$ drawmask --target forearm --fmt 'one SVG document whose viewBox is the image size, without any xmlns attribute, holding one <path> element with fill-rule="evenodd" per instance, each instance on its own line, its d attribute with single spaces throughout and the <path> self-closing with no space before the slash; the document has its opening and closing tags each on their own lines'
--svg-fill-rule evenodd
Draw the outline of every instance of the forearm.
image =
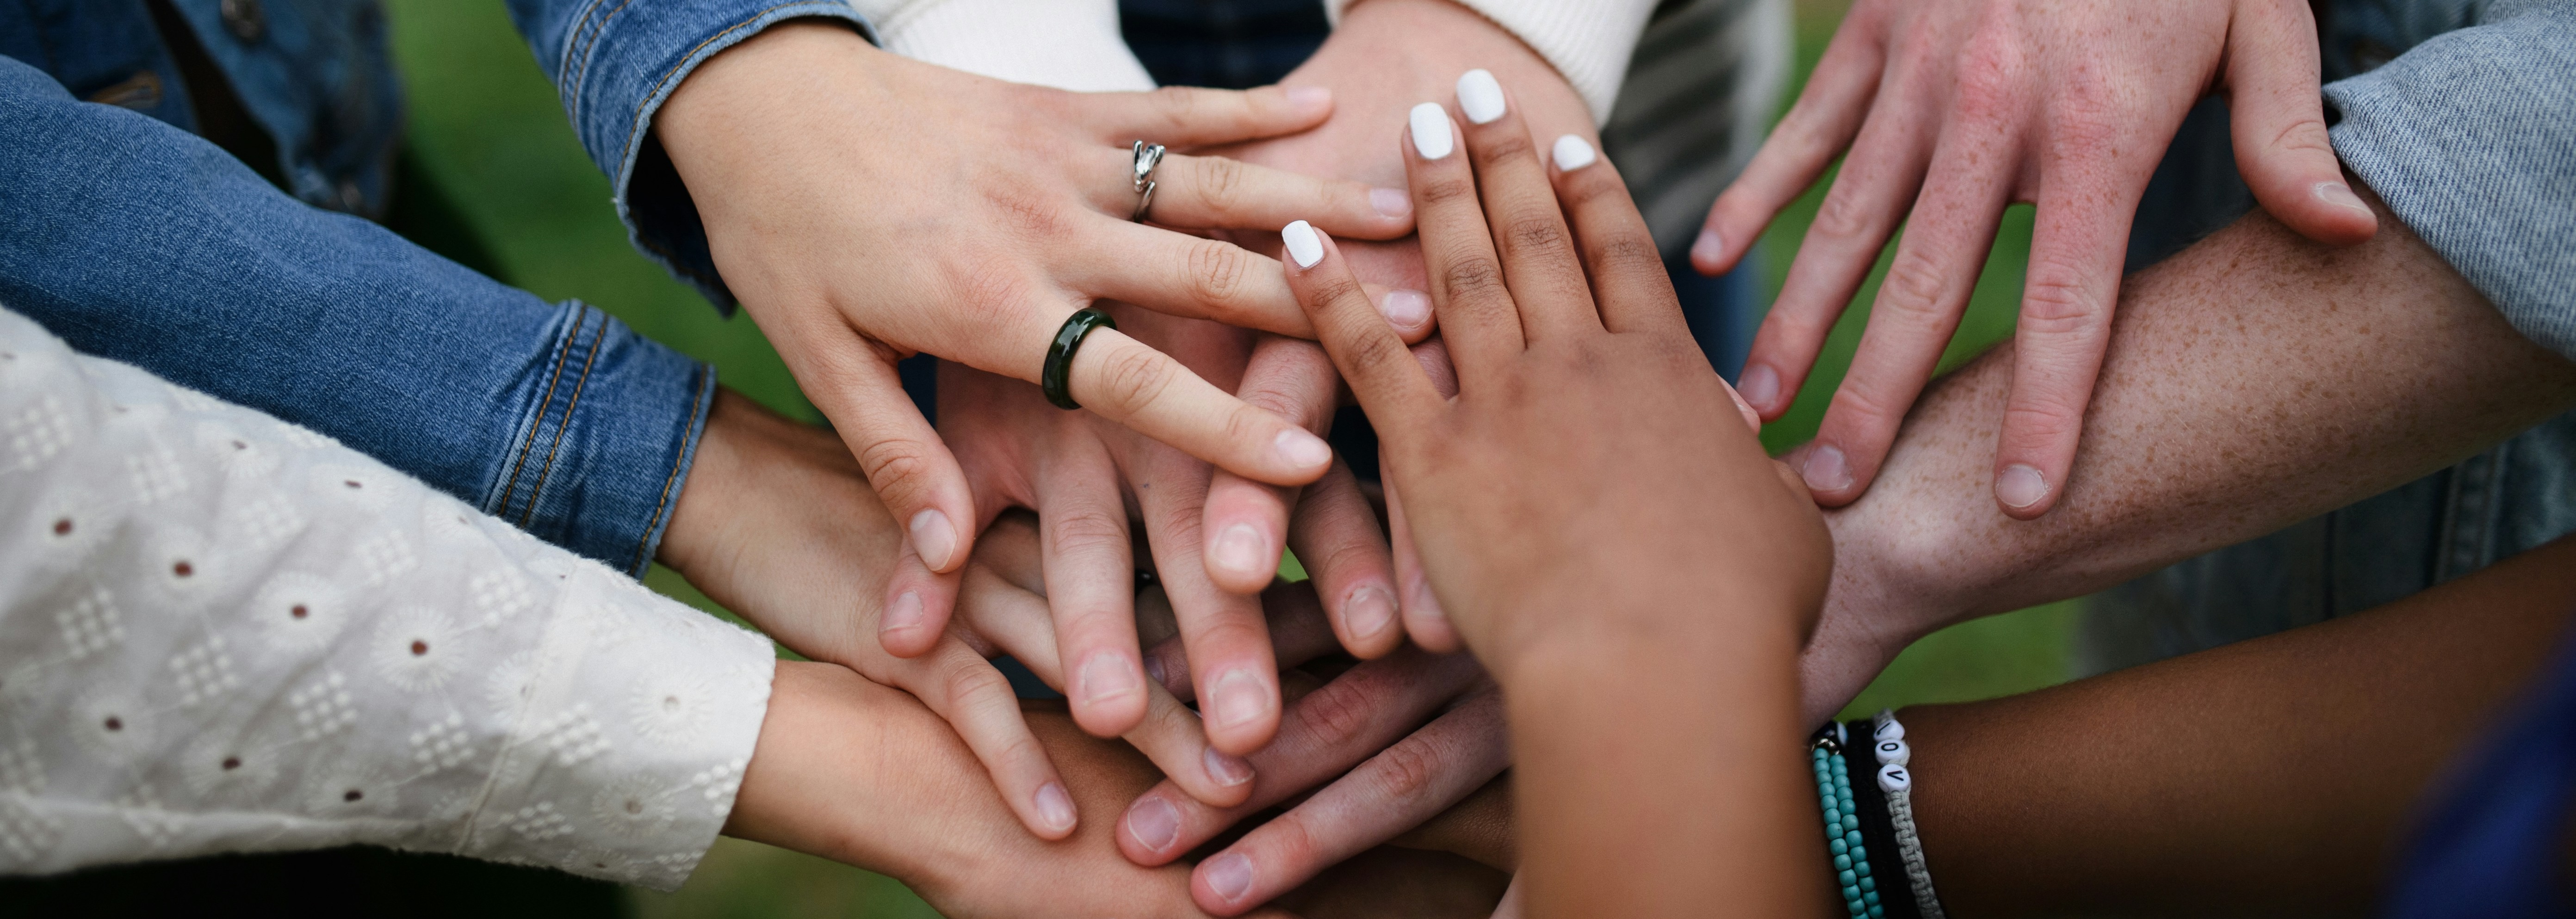
<svg viewBox="0 0 2576 919">
<path fill-rule="evenodd" d="M 1904 711 L 1915 779 L 1912 801 L 1943 902 L 1959 917 L 2089 914 L 2106 908 L 2172 913 L 2361 911 L 2380 884 L 2382 868 L 2428 786 L 2551 656 L 2576 606 L 2576 542 L 2561 541 L 2447 585 L 2368 613 L 2009 699 Z"/>
<path fill-rule="evenodd" d="M 1836 576 L 1820 644 L 1881 646 L 1888 652 L 1949 621 L 2087 593 L 2205 551 L 2249 539 L 2428 474 L 2576 404 L 2576 366 L 2523 338 L 2424 244 L 2393 220 L 2369 243 L 2335 250 L 2300 239 L 2258 211 L 2169 261 L 2129 278 L 2064 502 L 2044 519 L 2021 523 L 2003 516 L 1988 495 L 1996 425 L 2011 378 L 2011 346 L 2001 347 L 1939 383 L 1909 417 L 1882 476 L 1862 500 L 1829 516 L 1837 544 Z M 1809 700 L 1827 712 L 1840 700 Z"/>
<path fill-rule="evenodd" d="M 1815 916 L 1827 874 L 1816 792 L 1804 770 L 1794 709 L 1795 675 L 1789 661 L 1797 638 L 1787 627 L 1711 640 L 1715 633 L 1691 623 L 1606 640 L 1558 642 L 1503 677 L 1514 756 L 1513 819 L 1533 916 Z"/>
</svg>

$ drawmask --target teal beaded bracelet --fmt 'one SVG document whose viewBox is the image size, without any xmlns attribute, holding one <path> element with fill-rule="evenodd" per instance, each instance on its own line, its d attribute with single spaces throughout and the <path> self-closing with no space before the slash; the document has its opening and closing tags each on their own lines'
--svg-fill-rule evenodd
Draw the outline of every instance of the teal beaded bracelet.
<svg viewBox="0 0 2576 919">
<path fill-rule="evenodd" d="M 1859 819 L 1840 742 L 1830 736 L 1819 737 L 1811 748 L 1811 768 L 1818 787 L 1828 848 L 1837 884 L 1850 919 L 1885 919 L 1859 827 Z"/>
</svg>

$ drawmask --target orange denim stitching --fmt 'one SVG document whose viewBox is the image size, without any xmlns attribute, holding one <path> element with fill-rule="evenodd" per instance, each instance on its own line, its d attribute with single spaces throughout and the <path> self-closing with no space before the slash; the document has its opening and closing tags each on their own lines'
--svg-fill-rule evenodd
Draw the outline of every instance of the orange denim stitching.
<svg viewBox="0 0 2576 919">
<path fill-rule="evenodd" d="M 640 576 L 641 570 L 648 560 L 645 554 L 664 511 L 668 507 L 672 489 L 676 483 L 678 474 L 692 452 L 685 448 L 688 434 L 702 431 L 701 423 L 694 417 L 696 405 L 706 400 L 706 391 L 714 376 L 703 364 L 699 371 L 699 382 L 692 400 L 692 417 L 684 434 L 683 448 L 676 456 L 653 515 L 648 520 L 648 525 L 639 539 L 635 559 L 628 570 Z M 712 406 L 708 408 L 711 421 Z"/>
<path fill-rule="evenodd" d="M 588 69 L 593 61 L 596 46 L 607 30 L 609 21 L 631 4 L 632 0 L 619 0 L 619 5 L 596 18 L 597 25 L 585 38 L 578 27 L 567 43 L 566 73 L 573 78 L 566 81 L 566 85 L 575 87 L 575 104 L 567 111 L 576 121 L 576 128 L 582 107 L 581 100 L 586 99 L 585 84 Z M 597 10 L 605 0 L 592 0 L 588 10 Z M 587 10 L 579 23 L 590 23 L 591 18 Z M 570 70 L 577 58 L 579 70 L 576 74 Z M 579 54 L 570 54 L 574 47 L 579 47 Z"/>
<path fill-rule="evenodd" d="M 552 394 L 559 383 L 562 368 L 572 346 L 578 339 L 581 326 L 586 322 L 589 306 L 576 303 L 578 310 L 574 325 L 558 351 L 553 372 L 544 395 L 539 404 L 539 412 L 518 457 L 513 463 L 503 491 L 502 504 L 495 511 L 495 516 L 506 518 L 508 508 L 515 493 L 516 482 L 533 443 L 542 433 L 544 410 L 551 402 Z"/>
<path fill-rule="evenodd" d="M 592 370 L 599 349 L 608 329 L 609 316 L 602 310 L 603 320 L 599 331 L 594 337 L 564 414 L 557 428 L 557 433 L 539 477 L 533 484 L 529 503 L 521 523 L 523 530 L 531 522 L 538 505 L 538 498 L 549 479 L 552 468 L 586 385 L 587 376 Z"/>
</svg>

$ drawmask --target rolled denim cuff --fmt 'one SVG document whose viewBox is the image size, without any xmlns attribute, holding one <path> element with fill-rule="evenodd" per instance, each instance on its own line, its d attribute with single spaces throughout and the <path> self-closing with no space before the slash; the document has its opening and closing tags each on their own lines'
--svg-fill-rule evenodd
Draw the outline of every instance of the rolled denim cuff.
<svg viewBox="0 0 2576 919">
<path fill-rule="evenodd" d="M 844 0 L 697 0 L 693 2 L 569 2 L 565 0 L 511 0 L 512 11 L 541 64 L 555 82 L 573 126 L 587 152 L 613 181 L 615 207 L 639 250 L 700 291 L 728 316 L 736 303 L 715 268 L 699 213 L 652 129 L 654 117 L 673 91 L 705 60 L 779 22 L 807 17 L 845 20 L 874 42 L 872 27 Z"/>
<path fill-rule="evenodd" d="M 2384 200 L 2392 212 L 2486 297 L 2519 332 L 2565 357 L 2576 358 L 2576 247 L 2576 119 L 2565 114 L 2576 110 L 2576 7 L 2529 2 L 2498 3 L 2483 24 L 2428 39 L 2377 70 L 2324 87 L 2326 99 L 2342 116 L 2329 133 L 2337 156 Z"/>
<path fill-rule="evenodd" d="M 715 369 L 643 337 L 603 311 L 575 300 L 560 305 L 550 329 L 552 341 L 535 372 L 523 375 L 513 399 L 523 407 L 480 508 L 548 542 L 640 577 L 649 565 L 670 522 L 710 411 L 715 391 Z"/>
</svg>

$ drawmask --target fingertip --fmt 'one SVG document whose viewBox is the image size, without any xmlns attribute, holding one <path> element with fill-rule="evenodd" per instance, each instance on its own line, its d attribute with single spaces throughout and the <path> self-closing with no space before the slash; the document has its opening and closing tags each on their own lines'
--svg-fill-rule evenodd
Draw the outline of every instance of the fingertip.
<svg viewBox="0 0 2576 919">
<path fill-rule="evenodd" d="M 1222 589 L 1239 594 L 1257 593 L 1268 585 L 1278 571 L 1281 543 L 1269 529 L 1251 520 L 1237 520 L 1212 528 L 1205 539 L 1205 563 L 1209 576 Z"/>
<path fill-rule="evenodd" d="M 1407 288 L 1384 290 L 1376 304 L 1380 313 L 1408 344 L 1420 342 L 1431 333 L 1435 320 L 1432 304 L 1426 292 Z"/>
<path fill-rule="evenodd" d="M 1135 656 L 1116 648 L 1105 648 L 1091 654 L 1072 673 L 1071 685 L 1067 687 L 1073 716 L 1078 726 L 1093 736 L 1105 738 L 1117 737 L 1135 729 L 1146 714 L 1148 694 L 1143 667 Z"/>
<path fill-rule="evenodd" d="M 1050 841 L 1060 840 L 1071 836 L 1078 824 L 1078 814 L 1072 799 L 1060 780 L 1050 777 L 1032 796 L 1027 823 L 1034 834 Z"/>
<path fill-rule="evenodd" d="M 1850 458 L 1839 445 L 1821 441 L 1811 445 L 1798 469 L 1801 478 L 1820 507 L 1837 507 L 1850 503 L 1859 489 Z"/>
<path fill-rule="evenodd" d="M 1334 107 L 1333 93 L 1329 88 L 1321 86 L 1294 86 L 1284 88 L 1284 96 L 1292 113 L 1302 120 L 1313 122 L 1319 122 L 1328 118 Z"/>
<path fill-rule="evenodd" d="M 1321 262 L 1325 254 L 1325 236 L 1309 222 L 1301 219 L 1291 222 L 1280 231 L 1285 252 L 1289 257 L 1289 263 L 1301 273 L 1311 269 Z"/>
<path fill-rule="evenodd" d="M 1162 795 L 1160 787 L 1148 791 L 1133 802 L 1121 816 L 1117 836 L 1119 850 L 1133 863 L 1149 867 L 1165 864 L 1175 856 L 1182 829 L 1180 809 Z"/>
<path fill-rule="evenodd" d="M 2365 242 L 2374 237 L 2378 226 L 2377 215 L 2345 181 L 2337 179 L 2312 183 L 2307 194 L 2313 202 L 2294 229 L 2314 240 L 2328 245 L 2347 246 Z"/>
<path fill-rule="evenodd" d="M 2059 491 L 2050 476 L 2034 465 L 2016 462 L 2004 464 L 1996 473 L 1993 489 L 1999 507 L 2007 516 L 2024 521 L 2033 520 L 2045 514 L 2054 504 Z"/>
<path fill-rule="evenodd" d="M 1334 619 L 1344 648 L 1355 657 L 1365 660 L 1374 659 L 1390 653 L 1401 644 L 1404 634 L 1400 619 L 1400 609 L 1390 584 L 1372 580 L 1354 587 L 1346 593 Z"/>
<path fill-rule="evenodd" d="M 946 573 L 961 565 L 966 554 L 961 550 L 965 539 L 944 510 L 933 507 L 916 512 L 906 526 L 913 547 L 924 566 L 934 573 Z"/>
<path fill-rule="evenodd" d="M 1734 388 L 1738 398 L 1754 410 L 1758 418 L 1775 419 L 1786 410 L 1782 398 L 1781 375 L 1769 363 L 1750 359 L 1740 373 Z"/>
</svg>

